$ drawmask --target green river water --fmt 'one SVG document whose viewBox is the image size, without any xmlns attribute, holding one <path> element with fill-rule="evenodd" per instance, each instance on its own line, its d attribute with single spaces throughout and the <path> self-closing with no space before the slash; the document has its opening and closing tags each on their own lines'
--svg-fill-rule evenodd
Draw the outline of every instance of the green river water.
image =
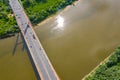
<svg viewBox="0 0 120 80">
<path fill-rule="evenodd" d="M 40 25 L 39 27 L 35 27 L 35 30 L 46 52 L 56 71 L 61 79 L 62 80 L 79 80 L 83 78 L 86 75 L 93 69 L 111 53 L 112 53 L 117 46 L 120 45 L 120 37 L 119 33 L 120 29 L 120 9 L 119 11 L 120 5 L 119 6 L 120 0 L 81 0 L 74 6 L 69 6 L 69 8 L 61 12 L 59 12 L 50 19 L 41 24 Z M 34 72 L 26 52 L 22 50 L 22 43 L 18 45 L 15 54 L 12 53 L 15 44 L 16 36 L 13 37 L 1 40 L 0 41 L 0 80 L 36 80 Z M 21 42 L 21 39 L 18 40 Z"/>
</svg>

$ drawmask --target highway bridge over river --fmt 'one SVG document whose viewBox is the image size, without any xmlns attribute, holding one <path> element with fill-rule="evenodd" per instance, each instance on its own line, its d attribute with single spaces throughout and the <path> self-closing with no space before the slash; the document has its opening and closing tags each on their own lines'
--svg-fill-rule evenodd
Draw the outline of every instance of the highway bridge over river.
<svg viewBox="0 0 120 80">
<path fill-rule="evenodd" d="M 34 63 L 38 73 L 41 79 L 42 80 L 59 80 L 59 78 L 54 69 L 51 63 L 44 50 L 37 36 L 36 37 L 36 33 L 34 31 L 34 29 L 33 29 L 31 24 L 22 6 L 21 5 L 18 0 L 9 0 L 10 5 L 14 13 L 17 23 L 22 34 L 25 42 L 27 46 L 29 51 Z"/>
</svg>

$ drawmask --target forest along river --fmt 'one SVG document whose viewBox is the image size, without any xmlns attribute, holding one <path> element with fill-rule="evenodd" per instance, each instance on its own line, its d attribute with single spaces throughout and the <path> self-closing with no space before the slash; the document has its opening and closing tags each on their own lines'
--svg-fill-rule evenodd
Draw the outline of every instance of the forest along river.
<svg viewBox="0 0 120 80">
<path fill-rule="evenodd" d="M 87 74 L 93 69 L 111 53 L 119 44 L 120 46 L 120 37 L 119 33 L 120 27 L 120 13 L 119 6 L 120 0 L 80 0 L 77 5 L 73 6 L 70 6 L 69 9 L 63 10 L 65 11 L 60 12 L 51 18 L 46 21 L 43 22 L 40 26 L 35 28 L 35 30 L 46 52 L 57 72 L 62 80 L 79 80 L 85 76 Z M 14 54 L 12 53 L 14 47 L 16 36 L 14 37 L 1 40 L 0 41 L 0 80 L 10 80 L 8 79 L 15 80 L 35 80 L 36 78 L 29 60 L 27 55 L 26 52 L 21 50 L 22 48 L 22 44 L 17 45 L 16 53 Z"/>
</svg>

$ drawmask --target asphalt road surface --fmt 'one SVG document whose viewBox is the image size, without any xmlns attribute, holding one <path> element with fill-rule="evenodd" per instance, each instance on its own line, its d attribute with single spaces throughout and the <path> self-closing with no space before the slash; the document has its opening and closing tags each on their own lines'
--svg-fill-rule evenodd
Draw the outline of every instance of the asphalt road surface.
<svg viewBox="0 0 120 80">
<path fill-rule="evenodd" d="M 11 7 L 13 11 L 16 18 L 16 20 L 21 31 L 26 43 L 31 55 L 37 69 L 41 79 L 44 80 L 59 80 L 58 76 L 55 71 L 48 58 L 43 48 L 42 47 L 42 46 L 32 27 L 30 22 L 26 14 L 25 13 L 23 8 L 18 1 L 19 0 L 9 0 L 10 4 Z"/>
</svg>

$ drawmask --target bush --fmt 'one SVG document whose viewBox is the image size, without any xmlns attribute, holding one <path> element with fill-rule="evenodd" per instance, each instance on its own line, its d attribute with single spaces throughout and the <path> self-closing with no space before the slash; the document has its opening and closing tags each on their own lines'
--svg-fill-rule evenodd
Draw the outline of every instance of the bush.
<svg viewBox="0 0 120 80">
<path fill-rule="evenodd" d="M 63 8 L 68 5 L 72 3 L 75 0 L 21 0 L 29 17 L 31 22 L 36 25 L 37 24 L 43 20 L 45 19 L 52 14 L 56 12 L 60 9 Z M 15 18 L 11 17 L 7 17 L 9 16 L 7 15 L 12 13 L 11 7 L 9 5 L 8 0 L 0 0 L 0 25 L 1 23 L 0 28 L 0 38 L 2 38 L 4 36 L 8 36 L 10 33 L 10 35 L 20 31 L 18 28 L 19 27 L 13 27 L 17 25 L 16 20 L 15 22 Z"/>
<path fill-rule="evenodd" d="M 120 47 L 118 47 L 114 53 L 114 54 L 110 56 L 110 58 L 101 65 L 91 74 L 85 79 L 88 80 L 120 80 Z"/>
</svg>

